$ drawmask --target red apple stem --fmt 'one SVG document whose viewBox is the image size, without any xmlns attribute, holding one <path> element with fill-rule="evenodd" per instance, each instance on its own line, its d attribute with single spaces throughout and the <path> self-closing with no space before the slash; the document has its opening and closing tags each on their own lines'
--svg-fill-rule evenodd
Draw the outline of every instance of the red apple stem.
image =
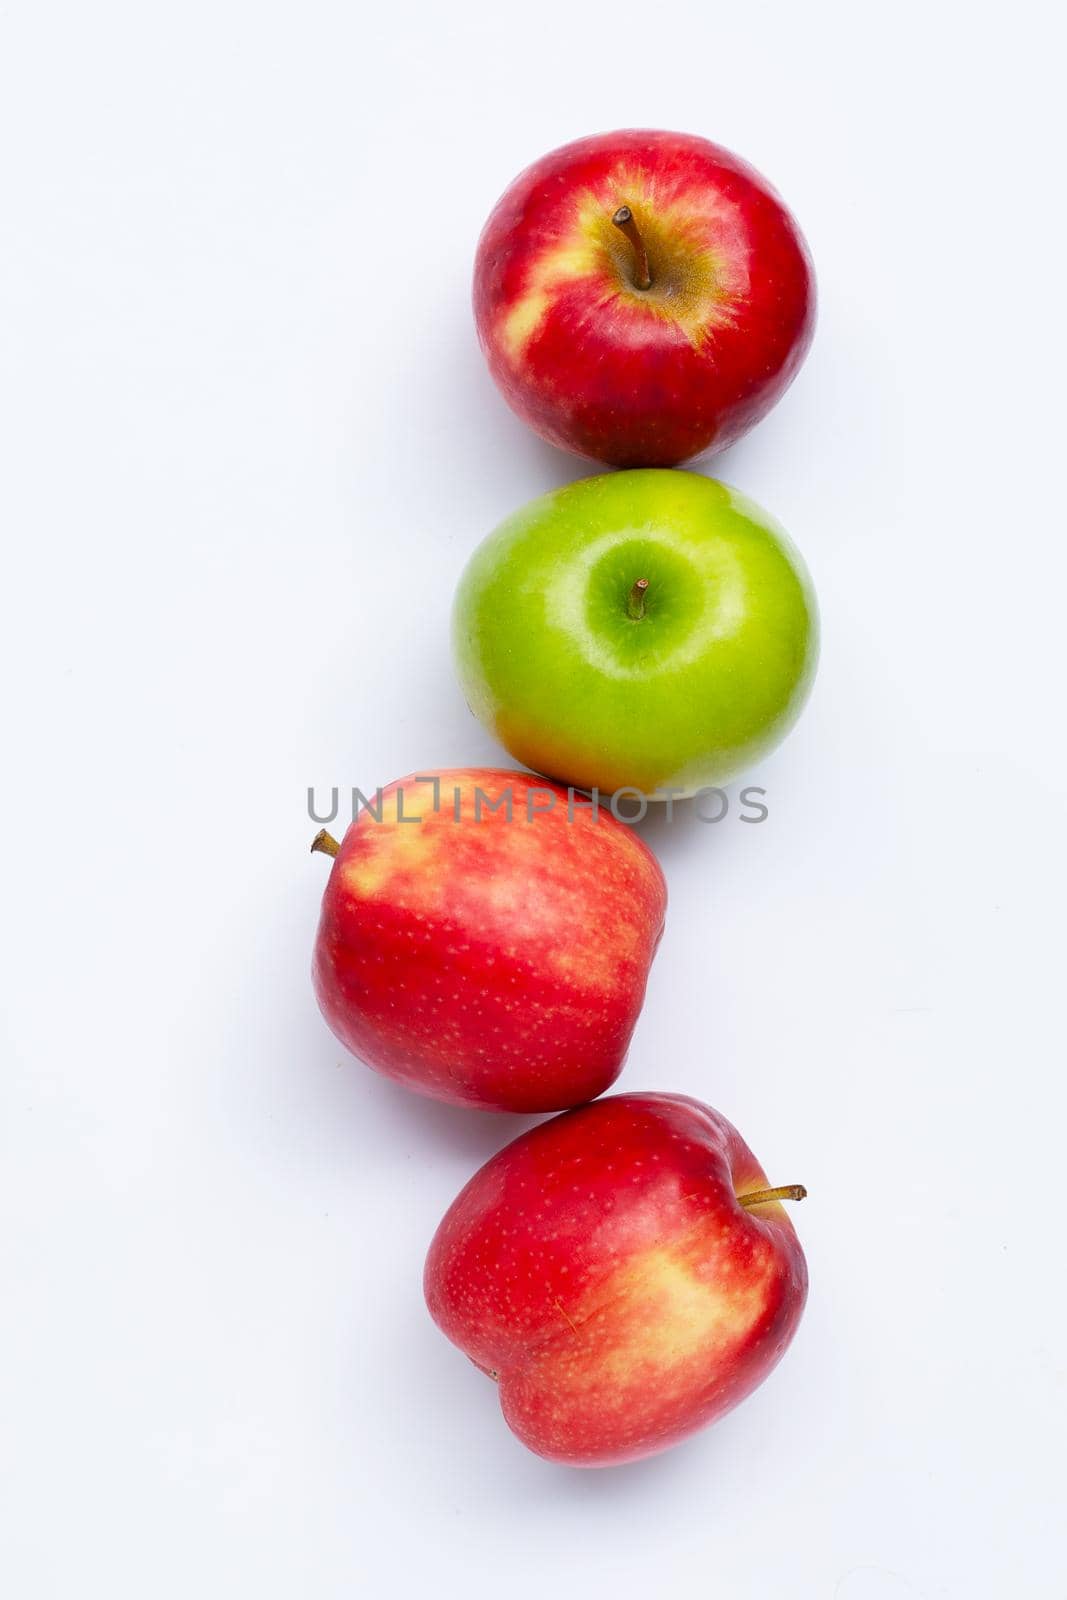
<svg viewBox="0 0 1067 1600">
<path fill-rule="evenodd" d="M 807 1191 L 803 1185 L 796 1184 L 763 1189 L 737 1196 L 739 1204 L 746 1210 L 758 1205 L 785 1200 L 800 1201 L 806 1197 Z"/>
<path fill-rule="evenodd" d="M 633 249 L 635 260 L 634 284 L 640 290 L 648 290 L 652 284 L 647 251 L 645 244 L 630 207 L 624 204 L 613 214 L 612 221 L 628 239 Z"/>
<path fill-rule="evenodd" d="M 649 586 L 649 580 L 644 577 L 635 581 L 628 597 L 627 604 L 628 616 L 634 620 L 641 620 L 645 615 L 646 594 Z"/>
<path fill-rule="evenodd" d="M 320 852 L 336 858 L 340 848 L 338 841 L 325 829 L 320 829 L 313 840 L 310 848 L 312 853 Z"/>
</svg>

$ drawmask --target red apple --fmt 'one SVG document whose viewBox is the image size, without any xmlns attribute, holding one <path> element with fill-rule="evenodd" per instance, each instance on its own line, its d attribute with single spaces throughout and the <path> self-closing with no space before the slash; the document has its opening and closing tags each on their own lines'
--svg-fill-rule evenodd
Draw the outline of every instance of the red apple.
<svg viewBox="0 0 1067 1600">
<path fill-rule="evenodd" d="M 803 1198 L 803 1188 L 769 1189 L 764 1172 L 734 1128 L 718 1113 L 688 1097 L 670 1094 L 617 1095 L 545 1122 L 509 1144 L 471 1179 L 446 1214 L 431 1245 L 424 1275 L 430 1313 L 447 1336 L 496 1381 L 506 1422 L 529 1448 L 548 1459 L 583 1466 L 619 1464 L 661 1451 L 734 1407 L 770 1373 L 793 1337 L 806 1299 L 807 1273 L 801 1246 L 779 1200 Z"/>
<path fill-rule="evenodd" d="M 604 810 L 594 814 L 585 798 L 518 772 L 466 769 L 394 782 L 350 827 L 341 846 L 322 833 L 312 846 L 336 855 L 324 896 L 312 971 L 320 1008 L 337 1037 L 364 1062 L 420 1093 L 457 1104 L 518 1112 L 549 1111 L 580 1104 L 603 1092 L 619 1074 L 643 1000 L 649 968 L 663 928 L 667 889 L 656 859 L 633 833 Z"/>
<path fill-rule="evenodd" d="M 763 417 L 791 383 L 810 345 L 816 312 L 811 256 L 793 218 L 768 183 L 741 159 L 700 137 L 666 132 L 629 130 L 577 140 L 542 158 L 519 176 L 494 208 L 477 247 L 473 298 L 479 337 L 494 378 L 513 409 L 549 442 L 614 466 L 671 466 L 707 450 L 725 449 Z"/>
</svg>

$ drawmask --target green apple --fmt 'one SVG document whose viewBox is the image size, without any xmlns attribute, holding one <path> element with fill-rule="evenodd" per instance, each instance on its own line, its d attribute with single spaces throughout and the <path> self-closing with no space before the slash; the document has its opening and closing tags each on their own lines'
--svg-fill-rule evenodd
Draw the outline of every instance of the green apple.
<svg viewBox="0 0 1067 1600">
<path fill-rule="evenodd" d="M 635 789 L 648 796 L 684 795 L 726 782 L 775 747 L 798 717 L 815 676 L 819 627 L 813 588 L 800 556 L 772 518 L 734 489 L 698 474 L 649 468 L 596 476 L 547 494 L 512 515 L 477 548 L 461 580 L 453 609 L 453 638 L 458 674 L 472 711 L 513 756 L 538 772 L 581 789 Z"/>
</svg>

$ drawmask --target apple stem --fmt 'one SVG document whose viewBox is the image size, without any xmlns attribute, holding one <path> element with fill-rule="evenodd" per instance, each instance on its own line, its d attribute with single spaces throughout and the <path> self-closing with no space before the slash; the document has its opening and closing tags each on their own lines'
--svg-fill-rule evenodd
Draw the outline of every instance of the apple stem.
<svg viewBox="0 0 1067 1600">
<path fill-rule="evenodd" d="M 762 1204 L 784 1200 L 800 1201 L 806 1197 L 807 1191 L 803 1185 L 795 1184 L 772 1188 L 766 1188 L 737 1196 L 739 1204 L 746 1209 Z"/>
<path fill-rule="evenodd" d="M 612 221 L 628 239 L 633 249 L 635 260 L 635 271 L 634 284 L 640 290 L 648 290 L 652 284 L 647 251 L 645 244 L 629 206 L 623 205 L 613 214 Z"/>
<path fill-rule="evenodd" d="M 312 853 L 320 852 L 336 858 L 340 848 L 338 841 L 325 829 L 320 829 L 313 840 L 310 848 Z"/>
<path fill-rule="evenodd" d="M 641 620 L 645 615 L 646 592 L 649 586 L 649 580 L 644 577 L 635 581 L 628 597 L 627 604 L 628 616 L 634 620 Z"/>
</svg>

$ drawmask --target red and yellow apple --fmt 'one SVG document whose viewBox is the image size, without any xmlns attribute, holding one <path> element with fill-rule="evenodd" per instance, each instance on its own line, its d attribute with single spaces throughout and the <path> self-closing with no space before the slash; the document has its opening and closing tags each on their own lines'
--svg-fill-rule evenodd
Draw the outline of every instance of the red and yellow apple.
<svg viewBox="0 0 1067 1600">
<path fill-rule="evenodd" d="M 807 246 L 792 216 L 767 181 L 738 157 L 700 137 L 659 131 L 629 130 L 577 140 L 543 157 L 516 178 L 488 218 L 477 249 L 473 296 L 479 338 L 494 378 L 511 407 L 541 435 L 558 446 L 615 466 L 668 466 L 733 443 L 767 413 L 792 381 L 810 345 L 815 317 L 815 280 Z"/>
<path fill-rule="evenodd" d="M 515 771 L 464 769 L 397 780 L 362 810 L 340 844 L 322 832 L 312 847 L 335 855 L 323 902 L 312 971 L 319 1004 L 333 1032 L 359 1059 L 413 1090 L 456 1104 L 527 1113 L 573 1107 L 600 1094 L 618 1077 L 643 1001 L 647 976 L 663 927 L 667 891 L 659 864 L 630 829 L 580 796 Z"/>
<path fill-rule="evenodd" d="M 441 1222 L 427 1256 L 424 1284 L 429 1311 L 446 1335 L 498 1384 L 504 1418 L 523 1443 L 545 1458 L 578 1466 L 614 1465 L 659 1452 L 724 1414 L 766 1378 L 792 1340 L 804 1306 L 808 1278 L 802 1249 L 780 1200 L 803 1198 L 802 1187 L 770 1188 L 765 1173 L 735 1129 L 718 1112 L 679 1094 L 616 1095 L 542 1123 L 504 1148 L 467 1183 Z"/>
</svg>

